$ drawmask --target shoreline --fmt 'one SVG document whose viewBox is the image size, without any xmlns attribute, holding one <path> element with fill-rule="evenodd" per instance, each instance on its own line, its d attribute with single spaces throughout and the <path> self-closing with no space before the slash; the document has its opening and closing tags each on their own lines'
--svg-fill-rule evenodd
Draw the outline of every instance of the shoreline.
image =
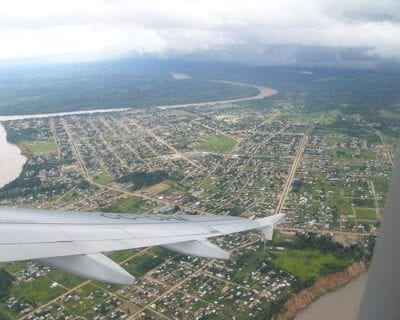
<svg viewBox="0 0 400 320">
<path fill-rule="evenodd" d="M 18 146 L 8 142 L 7 137 L 7 132 L 4 126 L 0 123 L 0 147 L 1 151 L 0 158 L 0 188 L 1 190 L 4 186 L 13 181 L 21 174 L 24 165 L 28 159 L 23 153 L 21 149 Z"/>
<path fill-rule="evenodd" d="M 163 110 L 177 108 L 183 108 L 192 106 L 196 107 L 201 106 L 205 106 L 211 104 L 219 104 L 239 102 L 245 101 L 258 100 L 277 94 L 279 91 L 275 89 L 268 87 L 251 84 L 245 83 L 228 81 L 220 80 L 209 80 L 211 81 L 221 83 L 250 87 L 256 88 L 260 92 L 256 95 L 247 97 L 231 99 L 202 102 L 192 103 L 173 105 L 169 105 L 153 106 L 156 108 Z"/>
<path fill-rule="evenodd" d="M 359 262 L 354 262 L 342 271 L 324 276 L 316 281 L 312 287 L 304 289 L 297 294 L 294 295 L 289 298 L 281 312 L 273 319 L 278 320 L 291 320 L 295 319 L 308 309 L 309 306 L 316 302 L 327 294 L 334 293 L 343 288 L 344 288 L 353 281 L 358 279 L 367 272 L 367 266 L 365 262 L 361 261 Z M 346 318 L 341 320 L 347 320 Z"/>
<path fill-rule="evenodd" d="M 246 83 L 217 80 L 209 80 L 215 82 L 248 87 L 252 87 L 258 90 L 260 92 L 255 95 L 246 97 L 202 102 L 197 102 L 180 104 L 170 105 L 162 105 L 150 106 L 147 108 L 157 108 L 161 110 L 177 108 L 204 106 L 211 104 L 221 104 L 255 100 L 259 100 L 279 93 L 278 90 L 268 87 Z M 46 113 L 28 114 L 6 115 L 0 115 L 0 122 L 26 119 L 41 118 L 86 114 L 88 114 L 118 112 L 122 112 L 130 110 L 139 110 L 145 107 L 124 107 L 122 108 L 105 108 L 84 110 L 66 111 L 62 112 Z"/>
</svg>

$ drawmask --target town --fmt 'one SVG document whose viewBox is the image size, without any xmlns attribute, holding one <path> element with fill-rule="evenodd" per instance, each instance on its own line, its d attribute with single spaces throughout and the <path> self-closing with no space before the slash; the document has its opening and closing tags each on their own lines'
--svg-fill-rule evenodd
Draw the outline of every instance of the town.
<svg viewBox="0 0 400 320">
<path fill-rule="evenodd" d="M 110 286 L 80 279 L 32 262 L 7 263 L 2 266 L 13 278 L 8 298 L 0 304 L 0 315 L 7 319 L 243 319 L 269 318 L 278 311 L 291 293 L 309 285 L 319 277 L 333 271 L 339 271 L 364 254 L 355 251 L 354 246 L 363 247 L 377 233 L 390 180 L 394 143 L 381 132 L 372 130 L 369 134 L 350 134 L 352 130 L 334 130 L 337 123 L 352 124 L 369 127 L 367 120 L 333 111 L 305 115 L 288 102 L 267 103 L 264 99 L 257 107 L 249 107 L 245 104 L 215 103 L 199 107 L 134 109 L 107 113 L 75 115 L 9 121 L 4 123 L 10 142 L 17 144 L 28 158 L 20 177 L 0 190 L 0 205 L 69 210 L 153 214 L 209 214 L 241 216 L 252 219 L 282 212 L 285 216 L 272 242 L 265 242 L 256 231 L 212 240 L 233 254 L 231 261 L 208 260 L 175 254 L 159 247 L 111 253 L 111 257 L 137 278 L 137 283 L 131 287 Z M 342 243 L 334 250 L 310 246 L 297 247 L 292 243 L 315 243 L 307 238 L 318 236 Z M 310 256 L 319 263 L 305 267 Z M 302 268 L 297 268 L 291 261 L 294 255 Z"/>
</svg>

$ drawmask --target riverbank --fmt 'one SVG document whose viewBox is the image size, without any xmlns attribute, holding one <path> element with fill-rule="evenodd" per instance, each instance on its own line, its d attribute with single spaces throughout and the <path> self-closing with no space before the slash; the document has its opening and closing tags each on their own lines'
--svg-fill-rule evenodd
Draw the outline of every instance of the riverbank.
<svg viewBox="0 0 400 320">
<path fill-rule="evenodd" d="M 368 274 L 364 273 L 356 279 L 349 282 L 349 283 L 333 292 L 327 293 L 299 313 L 295 320 L 318 320 L 322 319 L 327 320 L 357 320 L 359 308 L 360 307 L 367 281 Z"/>
<path fill-rule="evenodd" d="M 157 108 L 161 109 L 161 110 L 177 108 L 193 107 L 199 107 L 208 105 L 213 104 L 234 103 L 255 100 L 259 100 L 277 94 L 279 91 L 269 87 L 261 86 L 252 84 L 236 82 L 219 80 L 209 80 L 211 81 L 228 84 L 241 86 L 250 87 L 257 89 L 260 92 L 256 95 L 247 97 L 230 99 L 224 100 L 218 100 L 214 101 L 202 102 L 183 104 L 172 105 L 154 106 Z"/>
<path fill-rule="evenodd" d="M 6 136 L 7 134 L 4 127 L 0 122 L 0 188 L 1 188 L 18 177 L 22 171 L 24 165 L 27 159 L 22 153 L 18 146 L 8 143 Z"/>
<path fill-rule="evenodd" d="M 333 301 L 328 303 L 329 308 L 321 310 L 319 309 L 315 310 L 313 319 L 311 314 L 306 314 L 306 308 L 308 307 L 314 302 L 327 293 L 332 292 L 341 288 L 348 284 L 353 280 L 357 279 L 362 275 L 366 275 L 367 265 L 363 262 L 355 262 L 343 271 L 325 276 L 318 280 L 316 282 L 312 287 L 302 290 L 299 294 L 292 296 L 287 302 L 283 310 L 279 315 L 274 318 L 277 320 L 290 320 L 294 319 L 298 320 L 325 319 L 331 319 L 324 316 L 332 313 L 333 319 L 348 320 L 352 318 L 339 318 L 336 312 L 338 305 Z M 356 314 L 359 308 L 354 304 L 355 309 L 353 310 Z M 357 287 L 361 291 L 363 290 L 362 283 Z M 304 309 L 304 313 L 300 313 L 303 311 Z"/>
</svg>

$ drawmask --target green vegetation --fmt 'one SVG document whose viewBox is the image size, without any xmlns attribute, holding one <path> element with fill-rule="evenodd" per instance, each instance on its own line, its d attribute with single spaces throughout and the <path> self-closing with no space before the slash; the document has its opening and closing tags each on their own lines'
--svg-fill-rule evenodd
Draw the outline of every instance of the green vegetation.
<svg viewBox="0 0 400 320">
<path fill-rule="evenodd" d="M 126 270 L 136 277 L 140 277 L 161 264 L 165 261 L 165 258 L 161 256 L 155 256 L 148 254 L 144 254 L 136 257 L 135 257 L 127 263 L 124 267 Z"/>
<path fill-rule="evenodd" d="M 339 111 L 335 109 L 336 110 L 331 110 L 313 113 L 295 113 L 291 114 L 288 118 L 293 121 L 296 121 L 297 123 L 312 124 L 316 124 L 329 125 L 335 122 L 337 117 L 341 115 Z"/>
<path fill-rule="evenodd" d="M 246 210 L 242 208 L 237 206 L 232 206 L 234 207 L 223 207 L 217 210 L 216 213 L 220 214 L 221 213 L 227 213 L 231 216 L 239 216 Z"/>
<path fill-rule="evenodd" d="M 47 137 L 49 140 L 52 135 L 50 131 L 46 132 L 35 127 L 21 128 L 17 129 L 12 126 L 7 126 L 7 124 L 6 123 L 7 139 L 10 143 L 17 144 L 24 142 L 29 142 L 37 140 L 43 139 L 43 136 Z"/>
<path fill-rule="evenodd" d="M 390 183 L 390 179 L 388 177 L 378 176 L 373 176 L 369 178 L 374 184 L 374 186 L 377 192 L 382 192 L 386 193 L 388 191 Z"/>
<path fill-rule="evenodd" d="M 254 253 L 253 251 L 249 251 L 239 256 L 235 257 L 235 261 L 234 272 L 232 278 L 233 281 L 237 283 L 242 283 L 245 278 L 250 272 L 254 271 L 256 267 L 260 265 L 265 258 L 265 251 L 266 249 L 264 245 L 260 245 L 258 249 Z"/>
<path fill-rule="evenodd" d="M 160 194 L 165 196 L 169 196 L 176 193 L 182 193 L 186 192 L 189 188 L 186 186 L 180 183 L 173 180 L 167 180 L 167 182 L 169 186 L 170 187 L 160 192 Z"/>
<path fill-rule="evenodd" d="M 337 257 L 332 253 L 325 253 L 317 249 L 292 249 L 284 252 L 275 259 L 273 260 L 273 264 L 277 267 L 282 269 L 296 276 L 301 281 L 304 283 L 310 283 L 314 281 L 319 277 L 326 274 L 342 270 L 345 267 L 350 264 L 350 260 Z"/>
<path fill-rule="evenodd" d="M 237 141 L 227 136 L 220 134 L 213 134 L 202 138 L 202 139 L 199 144 L 199 148 L 206 151 L 219 152 L 227 152 L 232 150 L 235 145 L 236 145 Z"/>
<path fill-rule="evenodd" d="M 147 172 L 143 172 L 145 171 L 139 172 L 129 173 L 125 175 L 118 179 L 118 182 L 123 183 L 127 183 L 132 184 L 132 189 L 135 190 L 140 189 L 144 187 L 150 186 L 161 182 L 168 177 L 168 173 L 166 171 L 162 170 L 155 170 L 157 171 Z"/>
<path fill-rule="evenodd" d="M 10 294 L 11 295 L 20 297 L 26 301 L 30 301 L 36 304 L 41 303 L 45 303 L 65 292 L 65 289 L 60 286 L 54 287 L 56 288 L 51 288 L 52 281 L 48 278 L 44 277 L 40 277 L 31 282 L 26 282 L 17 284 L 12 287 Z"/>
<path fill-rule="evenodd" d="M 117 200 L 117 202 L 106 208 L 102 211 L 110 212 L 119 213 L 139 213 L 143 210 L 142 208 L 146 205 L 146 201 L 140 198 L 135 196 L 133 196 L 126 198 Z"/>
<path fill-rule="evenodd" d="M 336 209 L 338 214 L 341 215 L 349 215 L 353 214 L 351 207 L 351 199 L 346 198 L 342 196 L 343 197 L 338 197 L 328 198 L 327 201 L 327 205 L 332 208 Z"/>
<path fill-rule="evenodd" d="M 13 199 L 17 197 L 26 197 L 31 196 L 32 198 L 36 198 L 40 195 L 55 196 L 63 194 L 68 188 L 66 183 L 61 183 L 56 180 L 52 181 L 49 183 L 43 183 L 39 177 L 41 170 L 50 170 L 61 164 L 56 161 L 47 161 L 45 162 L 25 163 L 21 174 L 18 178 L 4 186 L 0 191 L 0 199 Z"/>
<path fill-rule="evenodd" d="M 4 302 L 8 297 L 12 287 L 13 276 L 8 273 L 7 271 L 2 268 L 0 268 L 0 302 Z"/>
<path fill-rule="evenodd" d="M 355 210 L 358 219 L 367 220 L 376 220 L 377 218 L 375 213 L 375 209 L 369 208 L 362 208 L 356 207 Z"/>
<path fill-rule="evenodd" d="M 202 79 L 174 80 L 170 74 L 171 69 L 164 63 L 144 60 L 136 61 L 131 59 L 123 61 L 68 65 L 68 67 L 56 66 L 41 68 L 25 68 L 23 73 L 11 70 L 2 73 L 0 79 L 0 114 L 6 115 L 15 114 L 24 114 L 47 113 L 107 108 L 136 107 L 211 101 L 245 97 L 255 95 L 259 92 L 255 88 L 209 81 Z"/>
<path fill-rule="evenodd" d="M 53 270 L 46 276 L 53 281 L 58 283 L 63 286 L 68 288 L 72 288 L 82 282 L 82 278 L 64 272 L 60 272 L 56 270 Z"/>
<path fill-rule="evenodd" d="M 56 151 L 57 147 L 55 142 L 54 139 L 50 138 L 46 140 L 37 140 L 30 142 L 24 141 L 20 143 L 21 149 L 26 153 L 29 155 L 36 156 L 40 156 Z"/>
<path fill-rule="evenodd" d="M 201 183 L 201 187 L 207 191 L 212 190 L 215 186 L 218 181 L 218 177 L 213 176 L 209 176 Z"/>
<path fill-rule="evenodd" d="M 77 191 L 75 190 L 70 190 L 61 197 L 60 198 L 59 200 L 61 200 L 65 202 L 71 202 L 76 201 L 79 197 L 79 195 Z"/>
<path fill-rule="evenodd" d="M 105 299 L 108 295 L 104 291 L 90 283 L 75 292 L 81 297 L 82 303 L 78 303 L 73 300 L 69 300 L 68 302 L 64 302 L 63 304 L 67 310 L 81 316 L 85 316 L 85 318 L 94 318 L 92 314 L 91 315 L 91 310 L 93 310 L 93 307 Z"/>
<path fill-rule="evenodd" d="M 139 250 L 131 249 L 127 250 L 125 250 L 117 251 L 113 252 L 109 257 L 116 262 L 120 263 L 121 262 L 131 257 L 138 252 L 139 252 Z"/>
<path fill-rule="evenodd" d="M 376 159 L 375 155 L 372 151 L 366 150 L 362 150 L 358 152 L 354 149 L 350 148 L 340 148 L 336 150 L 335 154 L 335 158 L 338 159 L 345 159 L 350 160 L 355 158 L 356 159 Z"/>
<path fill-rule="evenodd" d="M 107 173 L 103 173 L 96 175 L 93 179 L 94 182 L 101 185 L 106 185 L 114 181 L 113 177 L 111 176 Z"/>
</svg>

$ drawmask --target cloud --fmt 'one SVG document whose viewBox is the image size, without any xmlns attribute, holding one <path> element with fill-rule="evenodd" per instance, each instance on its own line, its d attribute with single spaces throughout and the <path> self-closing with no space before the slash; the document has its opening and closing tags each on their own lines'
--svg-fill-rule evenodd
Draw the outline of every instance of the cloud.
<svg viewBox="0 0 400 320">
<path fill-rule="evenodd" d="M 256 57 L 262 62 L 264 56 L 273 53 L 273 47 L 326 48 L 334 51 L 359 49 L 359 55 L 373 59 L 389 59 L 400 60 L 400 3 L 396 0 L 382 0 L 378 3 L 368 0 L 284 0 L 276 1 L 254 0 L 150 0 L 143 1 L 113 0 L 52 0 L 14 0 L 1 4 L 0 17 L 0 59 L 38 58 L 55 57 L 66 59 L 79 59 L 89 57 L 107 57 L 133 54 L 138 55 L 145 54 L 163 56 L 207 54 L 241 60 L 240 50 Z"/>
</svg>

